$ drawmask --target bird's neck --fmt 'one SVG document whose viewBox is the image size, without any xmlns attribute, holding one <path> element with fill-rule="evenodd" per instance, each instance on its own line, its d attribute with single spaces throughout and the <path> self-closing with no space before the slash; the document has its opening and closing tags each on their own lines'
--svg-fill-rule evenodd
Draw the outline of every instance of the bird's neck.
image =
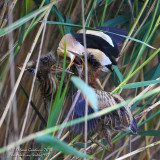
<svg viewBox="0 0 160 160">
<path fill-rule="evenodd" d="M 100 89 L 96 87 L 98 86 L 97 85 L 96 80 L 99 76 L 99 72 L 100 72 L 99 68 L 95 68 L 91 65 L 88 63 L 88 85 L 96 89 Z M 81 75 L 81 77 L 84 81 L 85 79 L 85 71 L 84 69 Z"/>
<path fill-rule="evenodd" d="M 42 96 L 46 99 L 51 100 L 52 94 L 55 95 L 56 92 L 58 87 L 58 83 L 57 79 L 54 75 L 53 73 L 48 73 L 42 76 L 38 77 L 38 79 L 40 83 L 40 88 Z"/>
</svg>

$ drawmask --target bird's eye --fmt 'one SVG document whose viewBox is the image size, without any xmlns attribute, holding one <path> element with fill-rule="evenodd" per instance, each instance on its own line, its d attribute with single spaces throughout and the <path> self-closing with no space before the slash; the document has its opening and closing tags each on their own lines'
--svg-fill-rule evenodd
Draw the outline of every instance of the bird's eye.
<svg viewBox="0 0 160 160">
<path fill-rule="evenodd" d="M 34 74 L 34 69 L 28 69 L 28 73 L 29 72 L 32 74 Z"/>
<path fill-rule="evenodd" d="M 48 57 L 44 57 L 41 61 L 44 63 L 48 63 L 49 59 Z"/>
</svg>

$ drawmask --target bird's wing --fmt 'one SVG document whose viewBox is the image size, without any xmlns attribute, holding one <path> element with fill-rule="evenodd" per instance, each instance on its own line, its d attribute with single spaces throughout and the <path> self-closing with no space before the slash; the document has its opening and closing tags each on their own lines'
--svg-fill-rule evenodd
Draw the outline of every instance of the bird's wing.
<svg viewBox="0 0 160 160">
<path fill-rule="evenodd" d="M 73 120 L 79 118 L 84 117 L 85 115 L 85 103 L 86 103 L 84 98 L 82 94 L 80 94 L 80 95 L 75 106 L 73 113 Z M 98 118 L 93 118 L 95 119 L 88 120 L 88 126 L 87 124 L 88 130 L 89 131 L 91 131 L 95 129 L 98 122 Z M 75 133 L 82 133 L 80 132 L 84 133 L 84 122 L 80 123 L 76 125 L 73 126 L 73 129 Z M 94 111 L 89 105 L 88 108 L 88 115 L 94 113 Z M 75 99 L 75 96 L 74 97 Z"/>
<path fill-rule="evenodd" d="M 113 32 L 114 33 L 127 36 L 128 35 L 128 31 L 118 28 L 110 27 L 96 27 L 96 29 L 99 29 L 103 31 Z M 119 36 L 114 34 L 108 33 L 104 33 L 108 35 L 109 35 L 114 42 L 116 42 L 117 45 L 120 46 L 124 43 L 125 39 L 125 37 Z"/>
<path fill-rule="evenodd" d="M 113 47 L 114 47 L 114 45 L 111 37 L 108 35 L 100 31 L 90 30 L 86 30 L 86 34 L 94 35 L 102 38 L 106 41 Z M 78 33 L 83 33 L 84 30 L 82 29 L 78 31 L 76 32 Z"/>
<path fill-rule="evenodd" d="M 108 93 L 104 91 L 100 90 L 95 90 L 96 92 L 97 97 L 98 101 L 98 106 L 100 110 L 113 106 L 117 104 L 113 97 Z"/>
<path fill-rule="evenodd" d="M 126 105 L 124 107 L 127 113 L 131 120 L 130 121 L 134 120 L 133 119 L 133 116 L 130 109 L 130 106 Z M 124 100 L 121 96 L 117 94 L 113 94 L 112 96 L 113 96 L 117 103 L 120 103 L 124 101 Z"/>
<path fill-rule="evenodd" d="M 127 105 L 126 105 L 122 107 L 111 112 L 110 112 L 106 115 L 106 119 L 104 123 L 105 124 L 109 125 L 109 127 L 113 130 L 123 130 L 127 131 L 130 130 L 132 131 L 133 130 L 137 131 L 135 123 L 137 122 L 133 121 L 133 115 L 132 115 L 130 110 Z M 104 91 L 96 90 L 98 100 L 99 104 L 99 109 L 104 109 L 108 107 L 112 107 L 112 106 L 122 102 L 124 101 L 123 98 L 116 94 L 112 95 Z M 130 128 L 132 127 L 132 130 Z"/>
<path fill-rule="evenodd" d="M 103 52 L 110 58 L 114 57 L 117 58 L 119 54 L 119 50 L 117 44 L 114 42 L 113 41 L 114 46 L 110 45 L 107 41 L 100 36 L 90 34 L 86 34 L 86 42 L 87 48 L 91 48 L 98 49 Z M 78 33 L 73 35 L 75 39 L 83 45 L 84 45 L 83 42 L 83 35 L 82 33 Z"/>
<path fill-rule="evenodd" d="M 128 113 L 124 115 L 128 115 L 123 118 L 123 120 L 124 118 L 129 125 L 129 129 L 132 133 L 136 133 L 137 135 L 138 131 L 138 127 L 135 119 L 131 112 L 130 108 L 132 107 L 129 105 L 125 105 L 125 106 L 121 108 L 121 109 L 123 113 Z M 120 103 L 124 101 L 122 97 L 120 95 L 116 94 L 113 95 L 115 99 L 117 102 L 118 103 Z"/>
<path fill-rule="evenodd" d="M 125 101 L 118 95 L 111 95 L 108 93 L 104 91 L 100 90 L 96 90 L 96 92 L 98 100 L 98 106 L 100 110 L 107 109 L 105 108 L 111 107 L 117 104 L 123 102 L 121 101 Z M 129 123 L 129 121 L 132 121 L 132 116 L 131 111 L 126 109 L 126 107 L 122 107 L 119 109 L 117 109 L 109 113 L 108 112 L 108 117 L 109 117 L 111 122 L 113 123 L 117 121 L 117 118 L 120 123 L 126 122 L 126 125 L 130 124 Z M 116 127 L 116 124 L 115 125 Z"/>
</svg>

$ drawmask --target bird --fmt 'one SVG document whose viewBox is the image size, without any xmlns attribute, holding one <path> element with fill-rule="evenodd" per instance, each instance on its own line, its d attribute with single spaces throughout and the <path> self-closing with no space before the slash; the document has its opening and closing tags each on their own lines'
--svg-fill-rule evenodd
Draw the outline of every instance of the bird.
<svg viewBox="0 0 160 160">
<path fill-rule="evenodd" d="M 42 96 L 44 100 L 45 106 L 46 107 L 48 106 L 51 100 L 52 95 L 53 93 L 53 97 L 54 97 L 57 91 L 59 85 L 59 81 L 55 75 L 56 72 L 62 72 L 63 70 L 63 68 L 57 66 L 57 62 L 52 53 L 50 51 L 49 53 L 40 57 L 40 59 L 37 73 L 36 77 L 39 83 L 40 91 Z M 36 60 L 32 60 L 28 62 L 26 66 L 25 71 L 27 71 L 32 74 L 35 74 L 36 65 L 37 61 Z M 23 64 L 18 64 L 20 65 L 17 65 L 20 70 L 23 66 Z M 70 71 L 66 70 L 64 72 L 71 73 Z"/>
<path fill-rule="evenodd" d="M 105 72 L 107 72 L 110 70 L 114 70 L 110 67 L 113 65 L 117 65 L 117 63 L 115 59 L 119 56 L 119 51 L 118 46 L 122 45 L 125 39 L 125 38 L 118 35 L 117 34 L 123 35 L 127 36 L 128 32 L 122 29 L 115 28 L 111 27 L 97 27 L 96 29 L 100 30 L 102 31 L 86 30 L 86 48 L 87 54 L 94 55 L 97 60 L 98 61 L 99 61 L 102 67 L 101 70 Z M 85 51 L 83 40 L 83 30 L 80 30 L 76 32 L 78 33 L 72 34 L 67 34 L 63 36 L 61 40 L 57 49 L 57 53 L 61 56 L 63 57 L 65 48 L 66 48 L 66 56 L 70 58 L 71 60 L 70 64 L 68 65 L 67 69 L 71 67 L 73 64 L 76 58 L 70 51 L 74 52 L 80 55 L 84 55 Z M 115 33 L 116 34 L 107 33 L 103 33 L 103 31 L 107 31 Z"/>
<path fill-rule="evenodd" d="M 105 137 L 108 143 L 109 149 L 112 150 L 111 136 L 111 132 L 115 131 L 116 132 L 125 132 L 129 131 L 135 134 L 139 133 L 138 132 L 138 129 L 136 121 L 130 110 L 130 106 L 126 105 L 122 107 L 106 114 L 102 116 L 91 119 L 87 121 L 87 127 L 88 133 L 98 132 L 101 136 Z M 111 95 L 107 92 L 106 91 L 98 90 L 95 89 L 96 94 L 98 99 L 98 106 L 99 110 L 102 110 L 122 102 L 124 102 L 124 100 L 120 95 L 116 94 Z M 83 117 L 84 117 L 85 113 L 85 104 L 86 102 L 82 92 L 77 101 L 73 112 L 72 119 L 73 120 Z M 78 124 L 73 126 L 72 129 L 76 134 L 84 133 L 84 122 Z M 93 108 L 89 105 L 88 106 L 88 115 L 94 113 L 94 112 Z"/>
<path fill-rule="evenodd" d="M 95 118 L 88 121 L 88 130 L 91 131 L 101 131 L 102 135 L 105 136 L 108 142 L 109 148 L 112 149 L 111 138 L 110 132 L 113 131 L 131 131 L 131 132 L 136 134 L 138 131 L 137 123 L 136 123 L 135 119 L 130 110 L 131 106 L 128 105 L 124 105 L 124 106 L 109 113 L 100 117 Z M 93 88 L 96 93 L 98 101 L 98 110 L 102 110 L 106 108 L 111 107 L 115 105 L 124 101 L 124 100 L 120 95 L 116 94 L 111 95 L 107 92 L 103 90 L 97 89 L 96 83 L 96 79 L 99 75 L 98 76 L 99 71 L 102 67 L 101 65 L 94 56 L 95 55 L 89 55 L 87 56 L 88 66 L 88 84 Z M 73 120 L 84 116 L 85 114 L 85 98 L 82 93 L 81 93 L 76 104 L 74 109 L 72 118 Z M 80 123 L 80 124 L 74 126 L 73 128 L 75 133 L 84 132 L 84 123 Z M 94 112 L 93 108 L 89 105 L 88 106 L 88 114 L 94 113 Z M 81 73 L 80 77 L 81 77 L 83 81 L 85 75 L 84 71 L 81 71 Z M 81 56 L 75 53 L 75 55 L 83 58 L 85 58 Z M 79 65 L 78 63 L 78 67 L 81 68 Z"/>
</svg>

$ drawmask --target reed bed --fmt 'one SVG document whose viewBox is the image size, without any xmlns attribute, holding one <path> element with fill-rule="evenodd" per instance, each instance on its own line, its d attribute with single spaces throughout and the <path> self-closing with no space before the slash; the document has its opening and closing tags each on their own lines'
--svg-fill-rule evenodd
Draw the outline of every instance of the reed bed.
<svg viewBox="0 0 160 160">
<path fill-rule="evenodd" d="M 84 6 L 81 0 L 57 0 L 53 1 L 45 0 L 21 0 L 5 1 L 1 0 L 0 5 L 0 134 L 0 149 L 1 159 L 13 159 L 16 154 L 24 154 L 17 158 L 28 159 L 65 159 L 105 159 L 115 159 L 119 160 L 128 158 L 133 159 L 159 159 L 160 153 L 160 147 L 159 143 L 160 129 L 159 117 L 160 111 L 159 107 L 160 101 L 159 97 L 160 95 L 160 63 L 160 58 L 159 54 L 160 50 L 160 32 L 159 28 L 160 20 L 160 0 L 121 0 L 96 0 L 84 1 Z M 63 123 L 73 102 L 73 95 L 77 90 L 76 86 L 80 81 L 63 73 L 59 78 L 60 84 L 56 97 L 52 103 L 49 115 L 45 117 L 43 100 L 41 96 L 38 84 L 35 80 L 34 76 L 24 72 L 25 66 L 28 61 L 34 59 L 38 59 L 39 55 L 44 55 L 50 52 L 60 61 L 56 51 L 60 40 L 66 33 L 74 33 L 79 29 L 84 27 L 93 29 L 98 26 L 115 27 L 127 30 L 129 33 L 123 45 L 120 49 L 120 56 L 118 60 L 118 67 L 114 66 L 114 72 L 105 74 L 101 73 L 101 81 L 106 91 L 120 94 L 127 101 L 122 104 L 119 104 L 103 111 L 87 116 L 88 120 L 99 115 L 103 115 L 128 103 L 132 104 L 132 112 L 136 119 L 139 128 L 139 132 L 136 136 L 129 133 L 112 133 L 113 152 L 108 151 L 106 141 L 101 138 L 97 139 L 97 132 L 90 136 L 89 135 L 86 143 L 84 135 L 74 135 L 70 130 L 70 126 L 81 122 L 86 121 L 85 117 L 73 121 L 69 120 Z M 21 71 L 17 68 L 17 64 L 23 63 L 24 67 Z M 63 69 L 67 67 L 66 61 L 65 57 L 62 65 Z M 78 87 L 83 92 L 85 83 Z"/>
</svg>

